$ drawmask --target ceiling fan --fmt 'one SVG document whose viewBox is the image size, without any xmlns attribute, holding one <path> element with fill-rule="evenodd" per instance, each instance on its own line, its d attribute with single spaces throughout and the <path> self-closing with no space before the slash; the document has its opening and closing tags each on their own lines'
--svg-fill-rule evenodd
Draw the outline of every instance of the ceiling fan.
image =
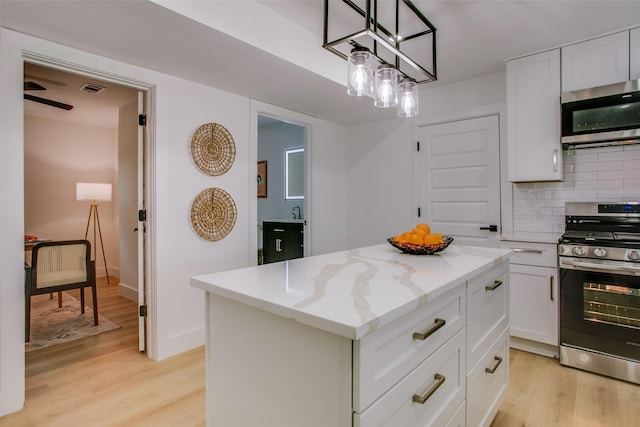
<svg viewBox="0 0 640 427">
<path fill-rule="evenodd" d="M 67 110 L 73 109 L 73 105 L 71 105 L 64 103 L 44 98 L 25 93 L 24 94 L 24 99 L 40 103 L 62 109 Z M 44 86 L 32 81 L 24 81 L 24 91 L 40 91 L 47 90 Z"/>
</svg>

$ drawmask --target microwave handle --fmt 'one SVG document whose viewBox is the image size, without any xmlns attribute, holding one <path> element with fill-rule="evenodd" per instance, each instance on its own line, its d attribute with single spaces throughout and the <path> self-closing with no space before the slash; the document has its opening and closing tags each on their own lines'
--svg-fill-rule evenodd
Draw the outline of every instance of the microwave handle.
<svg viewBox="0 0 640 427">
<path fill-rule="evenodd" d="M 556 172 L 557 172 L 558 168 L 558 150 L 557 148 L 553 150 L 553 171 Z"/>
</svg>

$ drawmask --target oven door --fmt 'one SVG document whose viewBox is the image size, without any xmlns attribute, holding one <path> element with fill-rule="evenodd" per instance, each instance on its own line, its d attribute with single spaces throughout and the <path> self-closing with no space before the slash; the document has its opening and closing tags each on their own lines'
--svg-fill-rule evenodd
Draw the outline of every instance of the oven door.
<svg viewBox="0 0 640 427">
<path fill-rule="evenodd" d="M 560 341 L 562 345 L 587 349 L 640 362 L 640 266 L 625 262 L 590 260 L 567 257 L 560 257 Z"/>
</svg>

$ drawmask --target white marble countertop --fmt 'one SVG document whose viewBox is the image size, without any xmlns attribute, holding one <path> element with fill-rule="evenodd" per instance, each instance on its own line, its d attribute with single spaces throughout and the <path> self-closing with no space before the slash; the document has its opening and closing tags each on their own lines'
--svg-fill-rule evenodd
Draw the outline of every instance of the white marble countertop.
<svg viewBox="0 0 640 427">
<path fill-rule="evenodd" d="M 508 249 L 474 247 L 452 245 L 437 255 L 425 256 L 403 254 L 387 244 L 368 247 L 193 277 L 190 284 L 202 290 L 332 333 L 356 340 L 429 302 L 460 284 L 506 259 L 513 253 Z"/>
</svg>

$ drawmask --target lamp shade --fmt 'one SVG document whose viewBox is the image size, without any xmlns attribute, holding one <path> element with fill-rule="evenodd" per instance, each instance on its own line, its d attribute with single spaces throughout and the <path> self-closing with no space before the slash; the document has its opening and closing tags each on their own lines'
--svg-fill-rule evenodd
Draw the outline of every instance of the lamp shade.
<svg viewBox="0 0 640 427">
<path fill-rule="evenodd" d="M 351 53 L 348 59 L 348 94 L 354 96 L 368 96 L 372 94 L 373 80 L 372 63 L 370 51 L 365 48 L 354 48 Z"/>
<path fill-rule="evenodd" d="M 381 64 L 378 68 L 375 74 L 374 87 L 374 106 L 382 108 L 395 107 L 397 104 L 397 70 L 393 67 L 387 64 Z"/>
<path fill-rule="evenodd" d="M 110 202 L 112 195 L 112 184 L 106 183 L 76 183 L 76 200 L 79 201 L 89 200 L 94 201 L 105 201 Z"/>
<path fill-rule="evenodd" d="M 397 115 L 400 117 L 413 117 L 417 116 L 419 111 L 418 98 L 418 89 L 415 80 L 408 78 L 404 78 L 398 85 L 398 92 L 397 96 L 398 100 L 397 107 Z"/>
</svg>

